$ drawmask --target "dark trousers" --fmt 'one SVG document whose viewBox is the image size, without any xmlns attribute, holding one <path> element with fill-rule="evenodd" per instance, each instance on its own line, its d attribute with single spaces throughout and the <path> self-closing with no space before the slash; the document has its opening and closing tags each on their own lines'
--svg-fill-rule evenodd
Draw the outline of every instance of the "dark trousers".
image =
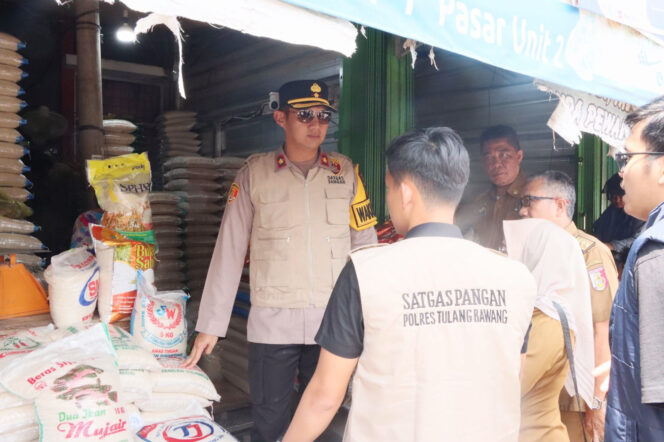
<svg viewBox="0 0 664 442">
<path fill-rule="evenodd" d="M 267 442 L 272 442 L 283 436 L 290 422 L 294 408 L 293 397 L 293 387 L 296 374 L 298 378 L 300 395 L 303 393 L 315 370 L 321 348 L 317 345 L 282 345 L 250 343 L 249 350 L 249 375 L 253 417 L 255 426 L 260 436 Z"/>
</svg>

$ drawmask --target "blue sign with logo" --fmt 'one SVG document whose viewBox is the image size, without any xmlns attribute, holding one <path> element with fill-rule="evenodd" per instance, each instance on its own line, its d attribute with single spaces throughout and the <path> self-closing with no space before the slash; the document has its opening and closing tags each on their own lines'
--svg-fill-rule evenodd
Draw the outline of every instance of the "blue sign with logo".
<svg viewBox="0 0 664 442">
<path fill-rule="evenodd" d="M 483 0 L 285 0 L 290 3 L 384 31 L 466 56 L 486 63 L 578 90 L 640 106 L 664 93 L 664 48 L 631 28 L 608 20 L 604 17 L 580 10 L 559 0 L 515 0 L 505 1 Z"/>
</svg>

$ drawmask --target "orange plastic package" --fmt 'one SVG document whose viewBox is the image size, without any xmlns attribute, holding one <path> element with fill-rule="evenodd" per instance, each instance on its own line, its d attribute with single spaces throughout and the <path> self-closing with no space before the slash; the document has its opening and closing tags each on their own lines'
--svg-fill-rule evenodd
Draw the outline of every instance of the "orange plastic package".
<svg viewBox="0 0 664 442">
<path fill-rule="evenodd" d="M 50 312 L 46 294 L 43 288 L 35 278 L 26 268 L 22 263 L 16 263 L 16 255 L 10 255 L 10 264 L 0 264 L 0 319 L 5 319 L 46 313 Z"/>
</svg>

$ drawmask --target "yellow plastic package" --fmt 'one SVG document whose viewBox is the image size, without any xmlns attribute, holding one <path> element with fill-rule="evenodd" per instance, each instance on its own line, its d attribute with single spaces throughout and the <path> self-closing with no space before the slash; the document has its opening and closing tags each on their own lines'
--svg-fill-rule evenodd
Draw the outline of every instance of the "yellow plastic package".
<svg viewBox="0 0 664 442">
<path fill-rule="evenodd" d="M 148 198 L 151 187 L 151 175 L 150 164 L 146 153 L 124 155 L 102 160 L 87 160 L 87 175 L 89 183 L 94 188 L 99 205 L 105 211 L 101 222 L 103 226 L 114 230 L 131 239 L 155 244 L 154 235 L 152 228 L 152 215 Z"/>
</svg>

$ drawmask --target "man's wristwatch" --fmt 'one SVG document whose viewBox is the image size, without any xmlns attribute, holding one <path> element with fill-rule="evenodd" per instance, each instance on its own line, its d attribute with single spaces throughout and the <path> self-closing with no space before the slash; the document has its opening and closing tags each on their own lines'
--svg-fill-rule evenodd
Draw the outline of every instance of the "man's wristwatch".
<svg viewBox="0 0 664 442">
<path fill-rule="evenodd" d="M 606 400 L 604 399 L 600 399 L 596 397 L 593 397 L 592 403 L 590 408 L 594 410 L 598 410 L 599 409 L 605 404 Z"/>
</svg>

